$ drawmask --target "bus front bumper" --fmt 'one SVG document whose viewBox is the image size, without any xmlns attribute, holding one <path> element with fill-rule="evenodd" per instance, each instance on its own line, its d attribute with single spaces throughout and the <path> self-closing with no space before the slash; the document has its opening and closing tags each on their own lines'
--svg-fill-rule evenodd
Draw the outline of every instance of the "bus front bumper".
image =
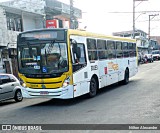
<svg viewBox="0 0 160 133">
<path fill-rule="evenodd" d="M 73 85 L 68 85 L 68 86 L 63 88 L 62 86 L 62 88 L 52 89 L 38 89 L 26 88 L 22 87 L 22 94 L 24 98 L 49 98 L 53 99 L 51 98 L 65 99 L 69 99 L 74 97 L 73 93 L 74 93 L 73 89 Z"/>
</svg>

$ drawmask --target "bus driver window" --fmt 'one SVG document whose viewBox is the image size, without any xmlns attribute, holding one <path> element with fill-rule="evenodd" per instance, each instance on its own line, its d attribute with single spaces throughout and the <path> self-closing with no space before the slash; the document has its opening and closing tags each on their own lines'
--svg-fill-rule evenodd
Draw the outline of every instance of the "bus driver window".
<svg viewBox="0 0 160 133">
<path fill-rule="evenodd" d="M 73 70 L 74 72 L 85 66 L 86 66 L 86 59 L 85 48 L 84 44 L 80 43 L 75 42 L 77 41 L 72 41 L 71 44 L 71 53 L 73 66 Z"/>
</svg>

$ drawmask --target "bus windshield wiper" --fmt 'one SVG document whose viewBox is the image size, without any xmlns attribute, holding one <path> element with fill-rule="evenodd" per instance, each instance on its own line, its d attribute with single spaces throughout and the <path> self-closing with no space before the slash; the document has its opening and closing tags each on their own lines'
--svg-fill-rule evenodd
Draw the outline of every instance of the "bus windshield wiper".
<svg viewBox="0 0 160 133">
<path fill-rule="evenodd" d="M 47 50 L 47 54 L 50 54 L 54 46 L 55 40 L 53 42 L 52 40 Z"/>
</svg>

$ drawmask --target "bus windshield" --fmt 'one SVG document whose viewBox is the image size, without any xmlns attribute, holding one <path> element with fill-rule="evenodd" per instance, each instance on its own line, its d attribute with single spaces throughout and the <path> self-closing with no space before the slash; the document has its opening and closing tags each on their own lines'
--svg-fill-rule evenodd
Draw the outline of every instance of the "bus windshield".
<svg viewBox="0 0 160 133">
<path fill-rule="evenodd" d="M 37 42 L 31 42 L 24 45 L 20 45 L 18 48 L 18 52 L 19 68 L 20 73 L 27 74 L 49 74 L 66 72 L 68 69 L 68 63 L 67 48 L 67 44 L 63 42 Z"/>
</svg>

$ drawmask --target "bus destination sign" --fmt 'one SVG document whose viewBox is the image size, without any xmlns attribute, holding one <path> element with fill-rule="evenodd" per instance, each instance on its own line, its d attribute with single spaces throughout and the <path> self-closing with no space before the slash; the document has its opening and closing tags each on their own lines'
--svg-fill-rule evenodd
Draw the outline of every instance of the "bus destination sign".
<svg viewBox="0 0 160 133">
<path fill-rule="evenodd" d="M 61 41 L 65 39 L 65 32 L 63 31 L 37 31 L 33 32 L 23 33 L 21 35 L 21 38 L 27 38 L 25 39 L 29 38 L 28 39 L 34 38 L 32 39 L 52 39 L 61 40 Z"/>
</svg>

